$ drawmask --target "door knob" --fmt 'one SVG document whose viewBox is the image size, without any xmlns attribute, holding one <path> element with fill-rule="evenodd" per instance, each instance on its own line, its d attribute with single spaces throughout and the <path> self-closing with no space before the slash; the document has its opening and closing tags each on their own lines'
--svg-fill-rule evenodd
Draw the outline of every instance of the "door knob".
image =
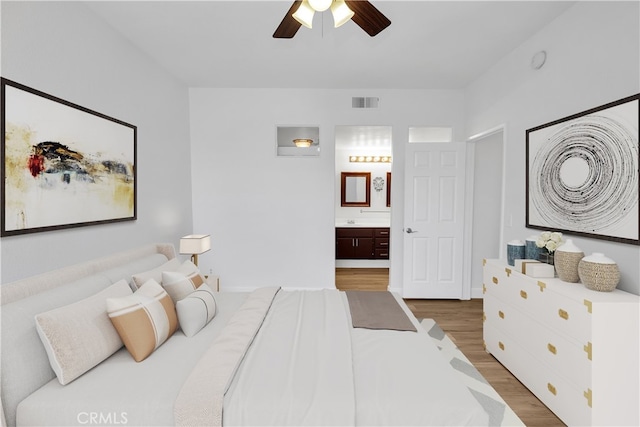
<svg viewBox="0 0 640 427">
<path fill-rule="evenodd" d="M 412 230 L 410 227 L 405 229 L 406 233 L 410 234 L 412 233 L 416 233 L 419 231 L 415 230 Z"/>
</svg>

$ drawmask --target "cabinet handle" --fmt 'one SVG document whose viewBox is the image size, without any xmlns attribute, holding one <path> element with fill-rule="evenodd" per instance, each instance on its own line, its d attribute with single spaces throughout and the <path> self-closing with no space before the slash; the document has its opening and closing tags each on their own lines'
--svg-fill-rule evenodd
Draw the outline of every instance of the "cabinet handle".
<svg viewBox="0 0 640 427">
<path fill-rule="evenodd" d="M 505 316 L 503 312 L 502 311 L 498 311 L 498 314 L 500 318 L 504 319 Z"/>
<path fill-rule="evenodd" d="M 557 350 L 555 346 L 550 343 L 548 343 L 547 347 L 549 351 L 550 352 L 555 355 L 557 354 Z"/>
<path fill-rule="evenodd" d="M 592 407 L 592 391 L 591 389 L 587 389 L 587 391 L 583 392 L 584 397 L 587 399 L 587 403 L 590 408 Z"/>
<path fill-rule="evenodd" d="M 387 235 L 390 233 L 386 231 L 380 231 L 379 234 L 382 235 Z"/>
<path fill-rule="evenodd" d="M 557 395 L 557 391 L 555 386 L 550 383 L 548 383 L 547 386 L 548 389 L 554 396 Z"/>
<path fill-rule="evenodd" d="M 492 280 L 494 284 L 498 284 L 498 279 L 494 276 L 492 279 Z"/>
<path fill-rule="evenodd" d="M 520 295 L 523 299 L 527 299 L 528 296 L 527 293 L 523 290 L 520 291 Z"/>
<path fill-rule="evenodd" d="M 567 320 L 569 319 L 569 315 L 568 312 L 562 309 L 559 309 L 558 312 L 559 317 L 563 318 L 563 319 Z"/>
<path fill-rule="evenodd" d="M 388 257 L 388 253 L 381 253 L 380 256 L 383 257 Z"/>
<path fill-rule="evenodd" d="M 502 342 L 498 342 L 498 345 L 500 349 L 504 351 L 505 347 L 503 343 Z"/>
<path fill-rule="evenodd" d="M 378 245 L 383 246 L 388 246 L 388 242 L 382 242 Z"/>
<path fill-rule="evenodd" d="M 592 360 L 592 344 L 591 342 L 587 342 L 587 344 L 583 346 L 583 350 L 587 353 L 587 356 L 588 360 Z"/>
</svg>

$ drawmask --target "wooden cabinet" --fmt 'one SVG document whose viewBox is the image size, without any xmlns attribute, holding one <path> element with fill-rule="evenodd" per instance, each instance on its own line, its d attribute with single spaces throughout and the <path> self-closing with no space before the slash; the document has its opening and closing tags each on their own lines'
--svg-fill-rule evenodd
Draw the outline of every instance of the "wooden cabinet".
<svg viewBox="0 0 640 427">
<path fill-rule="evenodd" d="M 569 283 L 556 279 L 537 279 L 521 274 L 501 260 L 485 260 L 483 269 L 484 323 L 483 331 L 486 350 L 493 355 L 561 419 L 569 425 L 640 425 L 640 413 L 637 403 L 640 399 L 639 344 L 639 297 L 619 290 L 608 292 L 591 291 L 579 283 Z"/>
<path fill-rule="evenodd" d="M 384 228 L 344 227 L 342 228 L 336 228 L 336 259 L 389 259 L 389 228 Z"/>
</svg>

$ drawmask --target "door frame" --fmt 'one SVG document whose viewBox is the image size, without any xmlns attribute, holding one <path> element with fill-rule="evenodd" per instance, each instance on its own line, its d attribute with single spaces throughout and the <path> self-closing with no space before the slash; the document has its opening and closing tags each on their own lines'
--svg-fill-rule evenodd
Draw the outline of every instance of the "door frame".
<svg viewBox="0 0 640 427">
<path fill-rule="evenodd" d="M 507 130 L 505 123 L 494 127 L 471 136 L 467 140 L 467 164 L 466 189 L 473 189 L 475 182 L 475 146 L 484 139 L 493 136 L 498 133 L 502 133 L 502 179 L 500 191 L 500 211 L 499 258 L 505 257 L 503 241 L 504 241 L 505 208 L 506 186 L 505 181 L 507 153 L 506 152 Z M 462 293 L 467 292 L 468 298 L 484 298 L 481 289 L 474 290 L 471 276 L 472 268 L 472 246 L 473 224 L 473 208 L 475 193 L 474 191 L 467 191 L 465 203 L 465 242 L 464 265 L 465 285 Z"/>
</svg>

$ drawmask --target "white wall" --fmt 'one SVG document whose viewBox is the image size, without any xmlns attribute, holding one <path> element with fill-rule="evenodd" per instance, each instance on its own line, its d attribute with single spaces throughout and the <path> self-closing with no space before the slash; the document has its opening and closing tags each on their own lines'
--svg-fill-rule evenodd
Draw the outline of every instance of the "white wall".
<svg viewBox="0 0 640 427">
<path fill-rule="evenodd" d="M 220 275 L 222 289 L 246 289 L 268 285 L 308 288 L 334 286 L 334 265 L 335 169 L 334 130 L 336 125 L 376 125 L 393 126 L 393 157 L 393 175 L 403 177 L 404 142 L 408 140 L 408 126 L 451 126 L 455 129 L 454 137 L 464 141 L 463 97 L 460 91 L 264 89 L 190 89 L 194 223 L 194 231 L 212 234 L 213 250 L 200 256 L 200 266 L 205 272 L 211 269 Z M 284 158 L 275 156 L 275 125 L 297 125 L 320 125 L 320 156 L 315 158 Z M 392 180 L 391 249 L 391 270 L 390 287 L 400 289 L 402 280 L 403 183 L 401 179 Z M 381 108 L 369 110 L 351 108 L 351 96 L 379 96 Z"/>
<path fill-rule="evenodd" d="M 1 279 L 3 283 L 129 248 L 159 241 L 177 244 L 179 237 L 192 231 L 188 105 L 188 92 L 184 86 L 165 72 L 79 2 L 1 2 L 2 76 L 66 100 L 135 125 L 137 130 L 138 221 L 8 237 L 2 239 Z"/>
<path fill-rule="evenodd" d="M 467 133 L 473 135 L 504 123 L 506 131 L 506 190 L 504 236 L 503 246 L 511 239 L 524 239 L 539 231 L 525 228 L 525 130 L 640 92 L 640 31 L 638 2 L 579 2 L 497 64 L 488 72 L 466 89 Z M 618 262 L 622 275 L 619 288 L 640 295 L 640 247 L 594 239 L 578 238 L 568 235 L 587 253 L 602 252 Z M 547 61 L 543 68 L 537 71 L 528 67 L 532 56 L 539 50 L 547 50 Z"/>
</svg>

